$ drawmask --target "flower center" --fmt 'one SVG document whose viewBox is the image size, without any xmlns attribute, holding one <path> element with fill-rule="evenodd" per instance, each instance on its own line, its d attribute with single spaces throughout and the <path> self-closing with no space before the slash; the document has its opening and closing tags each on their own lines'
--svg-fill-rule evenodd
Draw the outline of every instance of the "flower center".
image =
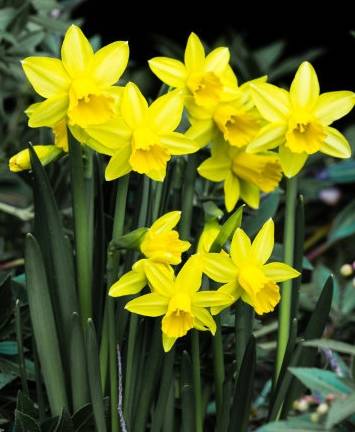
<svg viewBox="0 0 355 432">
<path fill-rule="evenodd" d="M 323 126 L 317 121 L 306 115 L 303 115 L 299 118 L 290 118 L 288 130 L 286 137 L 286 145 L 293 153 L 300 153 L 304 152 L 308 154 L 312 154 L 320 150 L 326 136 Z"/>
<path fill-rule="evenodd" d="M 157 233 L 152 230 L 148 230 L 140 246 L 141 252 L 147 257 L 159 262 L 175 265 L 179 264 L 181 261 L 181 254 L 188 248 L 188 243 L 181 240 L 180 241 L 178 232 L 174 230 L 165 232 Z"/>
<path fill-rule="evenodd" d="M 242 147 L 248 144 L 255 136 L 260 128 L 259 123 L 255 115 L 244 110 L 238 110 L 229 105 L 223 105 L 217 109 L 214 115 L 214 119 L 218 127 L 223 134 L 225 140 L 229 142 L 233 146 Z"/>
<path fill-rule="evenodd" d="M 197 105 L 204 106 L 208 106 L 216 104 L 220 101 L 221 94 L 223 89 L 223 85 L 217 75 L 212 72 L 208 72 L 202 75 L 192 75 L 188 80 L 187 85 L 192 94 Z"/>
<path fill-rule="evenodd" d="M 178 293 L 172 297 L 170 301 L 168 306 L 168 310 L 162 321 L 162 331 L 168 336 L 177 338 L 186 335 L 189 330 L 193 327 L 193 316 L 191 310 L 191 300 L 189 296 L 185 293 Z"/>
<path fill-rule="evenodd" d="M 238 152 L 233 158 L 232 169 L 236 176 L 257 186 L 262 192 L 271 192 L 277 187 L 282 177 L 282 170 L 277 156 L 267 155 L 260 155 L 250 154 L 243 152 Z"/>
</svg>

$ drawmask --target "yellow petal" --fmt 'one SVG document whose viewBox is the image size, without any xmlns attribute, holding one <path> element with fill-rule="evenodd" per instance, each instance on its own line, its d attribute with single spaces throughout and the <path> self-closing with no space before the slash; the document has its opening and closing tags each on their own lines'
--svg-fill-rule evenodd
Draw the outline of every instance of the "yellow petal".
<svg viewBox="0 0 355 432">
<path fill-rule="evenodd" d="M 172 295 L 174 288 L 174 272 L 171 266 L 164 264 L 160 263 L 156 263 L 148 259 L 144 264 L 144 271 L 151 287 L 152 291 L 156 292 L 165 297 L 168 297 Z"/>
<path fill-rule="evenodd" d="M 43 57 L 28 57 L 22 61 L 22 66 L 27 78 L 30 82 L 36 92 L 43 97 L 48 98 L 59 93 L 64 93 L 69 89 L 70 81 L 69 77 L 63 66 L 62 62 L 58 59 Z"/>
<path fill-rule="evenodd" d="M 235 281 L 237 277 L 237 269 L 236 267 L 228 255 L 219 253 L 206 253 L 201 258 L 203 265 L 203 271 L 208 277 L 217 282 L 222 283 L 226 283 L 231 281 Z"/>
<path fill-rule="evenodd" d="M 203 46 L 199 38 L 195 33 L 191 33 L 188 39 L 185 51 L 184 59 L 186 68 L 189 73 L 194 72 L 200 71 L 203 67 L 205 59 L 205 51 Z"/>
<path fill-rule="evenodd" d="M 312 65 L 308 62 L 303 62 L 298 69 L 295 76 L 290 88 L 290 96 L 292 104 L 295 108 L 306 108 L 312 110 L 317 102 L 319 94 L 319 84 L 317 76 L 315 71 Z"/>
<path fill-rule="evenodd" d="M 268 121 L 273 122 L 285 123 L 290 111 L 289 95 L 285 90 L 268 83 L 259 83 L 257 84 L 250 84 L 251 93 L 256 106 L 261 115 Z"/>
<path fill-rule="evenodd" d="M 196 307 L 192 307 L 192 312 L 194 316 L 194 327 L 199 330 L 201 331 L 208 330 L 214 335 L 216 331 L 216 324 L 213 318 L 206 308 L 202 308 Z"/>
<path fill-rule="evenodd" d="M 260 200 L 260 189 L 255 185 L 249 182 L 240 179 L 240 196 L 243 201 L 250 207 L 254 209 L 258 209 L 259 208 Z"/>
<path fill-rule="evenodd" d="M 228 48 L 224 47 L 220 47 L 215 49 L 210 53 L 207 56 L 205 60 L 205 66 L 204 68 L 205 72 L 212 72 L 217 75 L 223 73 L 226 69 L 228 65 L 230 58 L 230 53 Z"/>
<path fill-rule="evenodd" d="M 254 256 L 260 263 L 264 264 L 270 257 L 272 253 L 274 245 L 274 222 L 270 217 L 264 224 L 256 236 L 252 244 L 251 249 Z"/>
<path fill-rule="evenodd" d="M 173 91 L 156 99 L 150 106 L 148 112 L 148 120 L 152 129 L 159 133 L 163 134 L 171 132 L 175 130 L 178 126 L 180 124 L 183 110 L 183 99 L 179 91 Z"/>
<path fill-rule="evenodd" d="M 199 290 L 201 286 L 202 280 L 202 266 L 200 258 L 197 256 L 191 256 L 187 261 L 181 269 L 176 277 L 175 286 L 176 290 L 184 291 L 189 293 L 193 293 Z"/>
<path fill-rule="evenodd" d="M 320 95 L 317 102 L 315 109 L 315 113 L 320 122 L 326 125 L 328 125 L 337 120 L 343 117 L 347 114 L 353 109 L 355 102 L 355 93 L 348 91 L 336 91 L 332 92 L 328 92 Z"/>
<path fill-rule="evenodd" d="M 42 165 L 46 165 L 58 157 L 63 151 L 56 146 L 52 145 L 34 145 L 33 149 L 37 155 L 40 160 Z M 10 171 L 14 172 L 18 172 L 30 169 L 31 165 L 29 149 L 24 149 L 10 158 L 9 163 L 9 167 Z"/>
<path fill-rule="evenodd" d="M 150 229 L 154 231 L 158 234 L 160 233 L 169 231 L 173 229 L 178 223 L 181 217 L 181 211 L 171 211 L 158 218 L 152 225 Z"/>
<path fill-rule="evenodd" d="M 238 179 L 234 174 L 232 171 L 229 171 L 225 179 L 224 184 L 225 205 L 228 212 L 231 212 L 234 208 L 239 199 L 240 195 L 240 183 Z"/>
<path fill-rule="evenodd" d="M 165 297 L 163 297 L 156 293 L 150 293 L 134 299 L 127 303 L 125 307 L 128 311 L 141 315 L 153 317 L 161 316 L 165 314 L 167 310 L 168 304 L 168 299 Z"/>
<path fill-rule="evenodd" d="M 148 109 L 148 105 L 146 100 L 137 86 L 134 83 L 130 82 L 125 86 L 123 93 L 121 107 L 121 112 L 123 117 L 127 124 L 131 129 L 135 129 L 141 124 Z"/>
<path fill-rule="evenodd" d="M 170 155 L 182 155 L 194 153 L 198 151 L 201 147 L 197 143 L 181 133 L 177 132 L 169 132 L 171 133 L 160 136 L 159 144 L 165 148 L 166 148 Z"/>
<path fill-rule="evenodd" d="M 85 131 L 88 135 L 95 140 L 101 143 L 106 147 L 116 149 L 129 143 L 131 139 L 132 133 L 122 118 L 111 120 L 103 124 L 97 125 L 88 126 Z"/>
<path fill-rule="evenodd" d="M 184 103 L 186 110 L 187 108 L 188 113 L 191 118 L 191 123 L 192 123 L 197 120 L 208 120 L 212 121 L 214 107 L 210 108 L 209 106 L 204 106 L 198 105 L 196 104 L 194 96 L 186 95 L 184 99 Z"/>
<path fill-rule="evenodd" d="M 118 41 L 105 46 L 96 52 L 93 59 L 92 74 L 98 84 L 103 87 L 109 87 L 117 82 L 123 73 L 127 66 L 129 55 L 128 42 Z"/>
<path fill-rule="evenodd" d="M 223 293 L 227 294 L 232 296 L 233 300 L 232 304 L 233 303 L 239 299 L 242 294 L 242 289 L 240 285 L 237 280 L 235 280 L 221 286 L 217 291 Z M 212 315 L 216 315 L 218 314 L 227 307 L 230 305 L 226 305 L 228 306 L 220 306 L 212 307 L 211 309 L 211 313 Z"/>
<path fill-rule="evenodd" d="M 325 140 L 320 149 L 320 151 L 328 155 L 339 158 L 347 158 L 351 157 L 351 148 L 349 143 L 343 134 L 341 134 L 338 130 L 331 127 L 327 127 L 326 131 L 327 135 Z"/>
<path fill-rule="evenodd" d="M 169 352 L 175 343 L 177 339 L 178 338 L 172 337 L 167 336 L 163 331 L 162 333 L 162 340 L 164 352 Z"/>
<path fill-rule="evenodd" d="M 194 294 L 192 298 L 192 302 L 193 306 L 200 307 L 228 306 L 234 302 L 234 300 L 232 296 L 218 290 L 216 291 L 201 291 Z"/>
<path fill-rule="evenodd" d="M 84 144 L 88 146 L 99 153 L 100 153 L 112 156 L 115 152 L 115 149 L 113 149 L 109 147 L 104 146 L 104 145 L 87 134 L 85 130 L 78 126 L 69 126 L 69 129 L 74 138 L 82 144 Z"/>
<path fill-rule="evenodd" d="M 286 177 L 290 178 L 296 175 L 303 167 L 308 157 L 308 153 L 294 153 L 289 150 L 286 146 L 280 146 L 279 151 L 280 163 Z"/>
<path fill-rule="evenodd" d="M 280 291 L 278 286 L 274 283 L 268 283 L 265 288 L 261 290 L 256 294 L 252 296 L 243 291 L 242 300 L 246 302 L 252 306 L 257 314 L 262 315 L 262 314 L 272 312 L 277 304 L 279 303 L 280 299 Z"/>
<path fill-rule="evenodd" d="M 62 61 L 67 71 L 72 78 L 76 78 L 80 75 L 87 71 L 90 66 L 94 56 L 92 47 L 80 28 L 74 25 L 71 25 L 65 35 L 61 50 Z"/>
<path fill-rule="evenodd" d="M 57 96 L 53 96 L 37 105 L 31 112 L 28 124 L 31 127 L 43 127 L 41 126 L 53 127 L 61 120 L 65 117 L 68 106 L 68 99 L 67 95 L 63 94 Z"/>
<path fill-rule="evenodd" d="M 184 88 L 187 77 L 186 69 L 183 63 L 177 60 L 165 57 L 156 57 L 148 61 L 150 68 L 155 75 L 162 81 L 171 87 Z"/>
<path fill-rule="evenodd" d="M 242 262 L 250 258 L 251 252 L 251 243 L 250 239 L 247 235 L 241 228 L 237 228 L 233 236 L 231 244 L 231 249 L 230 253 L 233 261 L 237 266 Z"/>
<path fill-rule="evenodd" d="M 68 133 L 66 119 L 63 119 L 54 126 L 52 130 L 54 137 L 54 141 L 56 146 L 66 152 L 70 151 L 69 150 L 68 145 Z"/>
<path fill-rule="evenodd" d="M 253 153 L 260 152 L 278 147 L 285 142 L 285 136 L 287 129 L 286 124 L 271 123 L 261 128 L 256 137 L 251 141 L 247 147 L 247 153 Z"/>
<path fill-rule="evenodd" d="M 131 171 L 131 167 L 129 163 L 129 159 L 131 154 L 131 149 L 130 145 L 125 145 L 127 146 L 123 146 L 113 154 L 106 168 L 105 173 L 105 179 L 108 181 L 121 177 L 127 174 Z"/>
<path fill-rule="evenodd" d="M 147 283 L 147 279 L 144 272 L 134 271 L 130 271 L 125 274 L 115 283 L 111 287 L 109 291 L 109 295 L 113 297 L 118 297 L 127 295 L 131 295 L 139 293 L 145 286 Z"/>
<path fill-rule="evenodd" d="M 211 181 L 217 182 L 222 181 L 228 176 L 231 171 L 231 161 L 229 157 L 221 152 L 219 155 L 210 157 L 201 164 L 197 169 L 198 173 L 203 177 Z"/>
<path fill-rule="evenodd" d="M 185 136 L 193 141 L 201 148 L 210 143 L 215 135 L 215 128 L 214 124 L 212 120 L 200 120 L 202 121 L 197 121 L 192 124 L 190 128 L 186 131 Z"/>
<path fill-rule="evenodd" d="M 300 276 L 300 273 L 287 264 L 279 262 L 275 262 L 264 265 L 263 268 L 264 272 L 267 277 L 275 282 L 282 282 Z"/>
</svg>

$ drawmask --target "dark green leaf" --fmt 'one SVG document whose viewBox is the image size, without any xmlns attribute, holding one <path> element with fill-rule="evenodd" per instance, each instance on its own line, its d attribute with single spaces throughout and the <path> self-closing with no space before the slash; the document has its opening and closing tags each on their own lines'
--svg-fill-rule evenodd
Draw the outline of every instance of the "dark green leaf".
<svg viewBox="0 0 355 432">
<path fill-rule="evenodd" d="M 355 413 L 355 393 L 351 393 L 346 399 L 342 398 L 333 401 L 328 412 L 325 424 L 327 428 L 331 428 L 335 426 Z"/>
<path fill-rule="evenodd" d="M 4 342 L 0 342 L 0 354 L 11 356 L 15 355 L 18 353 L 18 349 L 17 342 L 15 341 L 2 341 Z"/>
<path fill-rule="evenodd" d="M 346 354 L 351 354 L 349 355 L 355 356 L 355 346 L 340 341 L 328 339 L 313 339 L 315 340 L 311 340 L 303 342 L 303 345 L 306 346 L 315 347 L 324 349 L 328 349 L 332 350 Z"/>
<path fill-rule="evenodd" d="M 15 412 L 15 432 L 40 432 L 40 428 L 39 425 L 35 419 L 27 415 L 16 409 Z"/>
<path fill-rule="evenodd" d="M 335 243 L 335 242 L 350 236 L 355 233 L 355 201 L 353 201 L 345 207 L 337 216 L 334 221 L 328 235 L 328 242 L 331 244 Z"/>
<path fill-rule="evenodd" d="M 221 250 L 224 246 L 227 241 L 232 237 L 236 229 L 241 225 L 243 213 L 244 206 L 241 206 L 226 220 L 222 226 L 220 231 L 217 237 L 210 248 L 210 252 L 217 252 Z"/>
</svg>

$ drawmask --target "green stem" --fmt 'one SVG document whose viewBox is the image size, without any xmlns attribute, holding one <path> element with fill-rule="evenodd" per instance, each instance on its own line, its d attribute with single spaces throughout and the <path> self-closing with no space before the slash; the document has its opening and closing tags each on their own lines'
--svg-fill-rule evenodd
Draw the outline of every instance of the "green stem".
<svg viewBox="0 0 355 432">
<path fill-rule="evenodd" d="M 69 139 L 71 175 L 72 197 L 73 214 L 74 216 L 75 240 L 76 260 L 77 284 L 79 292 L 80 310 L 81 321 L 84 329 L 88 319 L 92 316 L 92 252 L 90 246 L 92 243 L 91 234 L 92 236 L 92 219 L 89 213 L 90 207 L 87 191 L 81 145 L 72 137 Z"/>
<path fill-rule="evenodd" d="M 279 375 L 285 353 L 290 331 L 292 292 L 292 280 L 288 280 L 282 284 L 281 299 L 279 310 L 279 319 L 277 352 L 275 374 L 275 383 Z M 294 257 L 295 227 L 296 200 L 297 198 L 297 176 L 287 179 L 286 194 L 285 225 L 284 226 L 284 262 L 289 265 L 293 266 Z"/>
<path fill-rule="evenodd" d="M 193 384 L 195 404 L 195 432 L 202 432 L 203 430 L 202 402 L 201 386 L 200 363 L 199 338 L 198 332 L 196 330 L 192 330 L 191 337 L 192 357 L 193 379 Z"/>
<path fill-rule="evenodd" d="M 26 371 L 24 353 L 23 347 L 22 330 L 22 324 L 20 304 L 20 300 L 18 299 L 16 300 L 15 311 L 16 333 L 18 348 L 19 371 L 21 379 L 22 389 L 24 393 L 28 398 L 29 395 L 29 391 L 28 387 Z"/>
<path fill-rule="evenodd" d="M 212 338 L 213 349 L 214 371 L 215 394 L 216 400 L 216 404 L 217 422 L 220 417 L 222 411 L 223 403 L 223 388 L 225 377 L 224 357 L 223 342 L 221 327 L 221 321 L 219 316 L 215 317 L 217 328 L 214 338 Z"/>
<path fill-rule="evenodd" d="M 182 204 L 182 213 L 180 225 L 180 234 L 183 239 L 188 239 L 190 236 L 192 218 L 193 206 L 194 187 L 195 183 L 196 175 L 196 165 L 197 163 L 195 155 L 191 155 L 188 159 L 185 172 L 185 179 L 182 192 L 183 199 Z"/>
<path fill-rule="evenodd" d="M 235 308 L 235 320 L 236 348 L 236 377 L 238 378 L 239 373 L 243 359 L 246 348 L 249 340 L 252 333 L 253 327 L 254 313 L 252 308 L 241 300 L 237 300 Z"/>
</svg>

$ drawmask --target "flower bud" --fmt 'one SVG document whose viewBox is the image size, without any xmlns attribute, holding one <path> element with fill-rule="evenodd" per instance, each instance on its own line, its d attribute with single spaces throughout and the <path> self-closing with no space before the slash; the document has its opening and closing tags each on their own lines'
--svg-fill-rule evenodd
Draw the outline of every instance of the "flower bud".
<svg viewBox="0 0 355 432">
<path fill-rule="evenodd" d="M 323 414 L 327 413 L 329 407 L 328 406 L 326 403 L 321 403 L 317 408 L 317 410 L 316 410 L 319 415 L 325 415 Z"/>
<path fill-rule="evenodd" d="M 42 165 L 46 165 L 56 159 L 63 151 L 57 147 L 53 145 L 37 145 L 32 147 L 36 153 L 42 164 Z M 9 163 L 9 169 L 14 172 L 17 172 L 30 169 L 31 167 L 30 156 L 29 149 L 24 149 L 10 158 Z"/>
<path fill-rule="evenodd" d="M 351 276 L 353 272 L 353 268 L 351 264 L 343 264 L 340 269 L 340 274 L 345 277 Z"/>
</svg>

